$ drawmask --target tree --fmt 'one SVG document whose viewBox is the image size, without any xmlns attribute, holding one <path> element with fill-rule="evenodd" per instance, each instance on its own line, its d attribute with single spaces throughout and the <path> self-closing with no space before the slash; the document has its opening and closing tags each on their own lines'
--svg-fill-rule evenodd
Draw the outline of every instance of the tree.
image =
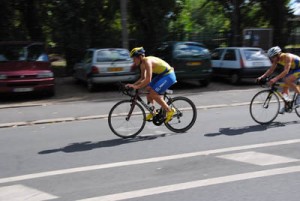
<svg viewBox="0 0 300 201">
<path fill-rule="evenodd" d="M 181 5 L 183 1 L 167 0 L 160 1 L 154 0 L 143 1 L 137 0 L 130 0 L 129 3 L 129 24 L 130 37 L 135 40 L 134 44 L 131 44 L 131 46 L 143 46 L 148 49 L 158 42 L 166 40 L 168 37 L 168 25 L 171 20 L 179 11 Z"/>
<path fill-rule="evenodd" d="M 276 45 L 283 47 L 287 44 L 287 40 L 291 29 L 290 23 L 286 20 L 291 17 L 292 17 L 292 13 L 291 10 L 289 10 L 288 6 L 289 0 L 261 0 L 258 2 L 260 2 L 262 9 L 261 11 L 269 11 L 267 12 L 261 12 L 261 13 L 269 22 L 273 29 L 273 44 Z"/>
</svg>

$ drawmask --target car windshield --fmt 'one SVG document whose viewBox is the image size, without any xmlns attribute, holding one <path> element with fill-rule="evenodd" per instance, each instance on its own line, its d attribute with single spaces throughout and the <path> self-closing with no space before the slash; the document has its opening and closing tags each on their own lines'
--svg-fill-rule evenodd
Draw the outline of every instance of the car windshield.
<svg viewBox="0 0 300 201">
<path fill-rule="evenodd" d="M 201 47 L 203 46 L 192 44 L 178 44 L 180 45 L 176 45 L 174 49 L 174 56 L 177 57 L 184 58 L 188 58 L 192 57 L 195 58 L 199 58 L 203 56 L 209 55 L 209 53 L 208 49 Z"/>
<path fill-rule="evenodd" d="M 131 59 L 127 50 L 114 49 L 112 50 L 100 50 L 97 52 L 97 56 L 96 58 L 97 62 L 117 61 L 130 61 Z"/>
<path fill-rule="evenodd" d="M 0 47 L 0 62 L 13 61 L 49 61 L 48 57 L 45 52 L 44 47 L 43 45 L 37 44 L 26 45 L 20 44 L 1 44 Z"/>
<path fill-rule="evenodd" d="M 265 53 L 261 50 L 257 49 L 247 49 L 243 51 L 246 58 L 246 60 L 250 61 L 253 60 L 265 60 L 269 58 L 264 54 Z"/>
</svg>

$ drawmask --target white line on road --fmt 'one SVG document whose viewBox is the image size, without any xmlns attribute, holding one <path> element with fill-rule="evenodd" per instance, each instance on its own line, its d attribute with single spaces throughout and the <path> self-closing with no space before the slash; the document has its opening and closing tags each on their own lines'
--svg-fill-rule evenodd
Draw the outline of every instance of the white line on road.
<svg viewBox="0 0 300 201">
<path fill-rule="evenodd" d="M 300 161 L 297 159 L 279 156 L 271 154 L 260 153 L 258 152 L 250 151 L 248 152 L 239 153 L 229 154 L 225 155 L 217 156 L 218 158 L 222 158 L 236 161 L 241 162 L 264 166 L 269 165 L 273 165 L 278 164 L 295 162 Z"/>
<path fill-rule="evenodd" d="M 265 177 L 293 173 L 300 172 L 300 166 L 293 166 L 289 167 L 274 169 L 260 171 L 244 173 L 240 174 L 232 175 L 221 177 L 207 179 L 175 184 L 171 185 L 162 186 L 151 188 L 138 190 L 127 192 L 117 194 L 113 194 L 104 196 L 90 198 L 79 200 L 77 201 L 117 201 L 147 196 L 177 191 L 214 185 L 245 180 Z"/>
<path fill-rule="evenodd" d="M 59 197 L 31 188 L 21 185 L 14 185 L 12 186 L 0 187 L 0 200 L 5 201 L 22 201 L 26 200 L 35 201 L 41 201 L 55 199 Z"/>
<path fill-rule="evenodd" d="M 39 178 L 59 175 L 75 173 L 80 172 L 97 170 L 111 168 L 126 166 L 136 165 L 150 163 L 165 161 L 169 160 L 173 160 L 191 157 L 202 156 L 227 152 L 236 151 L 266 147 L 291 144 L 300 143 L 300 139 L 295 139 L 293 140 L 281 141 L 264 143 L 258 144 L 248 145 L 236 147 L 231 147 L 204 151 L 187 153 L 167 156 L 158 157 L 128 161 L 104 164 L 90 166 L 86 166 L 74 168 L 58 170 L 54 171 L 43 172 L 30 174 L 18 176 L 3 178 L 0 179 L 0 184 L 19 181 Z"/>
</svg>

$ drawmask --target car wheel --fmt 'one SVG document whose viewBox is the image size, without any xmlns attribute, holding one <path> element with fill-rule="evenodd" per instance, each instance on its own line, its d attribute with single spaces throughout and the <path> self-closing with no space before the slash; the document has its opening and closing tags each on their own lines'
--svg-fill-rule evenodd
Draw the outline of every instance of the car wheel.
<svg viewBox="0 0 300 201">
<path fill-rule="evenodd" d="M 80 82 L 79 78 L 78 78 L 74 75 L 73 74 L 73 79 L 75 84 L 80 84 Z"/>
<path fill-rule="evenodd" d="M 238 73 L 235 72 L 231 74 L 230 79 L 230 83 L 233 84 L 238 84 L 240 81 L 240 77 Z"/>
<path fill-rule="evenodd" d="M 48 90 L 44 92 L 43 93 L 44 96 L 51 97 L 55 96 L 56 90 L 55 92 L 55 87 L 53 87 L 53 88 Z"/>
<path fill-rule="evenodd" d="M 50 90 L 48 94 L 50 97 L 55 96 L 55 89 L 51 89 L 53 90 Z"/>
<path fill-rule="evenodd" d="M 199 80 L 199 82 L 203 87 L 207 87 L 210 83 L 210 80 L 208 79 L 204 80 Z"/>
<path fill-rule="evenodd" d="M 88 78 L 87 83 L 87 87 L 89 92 L 94 92 L 96 87 L 94 83 L 93 83 L 91 78 Z"/>
</svg>

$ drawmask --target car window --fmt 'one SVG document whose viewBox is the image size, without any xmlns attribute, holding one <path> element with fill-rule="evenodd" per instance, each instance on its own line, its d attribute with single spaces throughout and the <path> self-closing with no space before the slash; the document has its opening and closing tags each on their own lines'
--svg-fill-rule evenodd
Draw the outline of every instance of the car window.
<svg viewBox="0 0 300 201">
<path fill-rule="evenodd" d="M 268 58 L 262 50 L 258 49 L 247 49 L 243 50 L 243 52 L 247 61 L 248 59 L 249 61 L 254 60 L 264 60 L 268 59 Z"/>
<path fill-rule="evenodd" d="M 205 48 L 199 45 L 193 44 L 179 44 L 175 46 L 174 51 L 174 57 L 181 58 L 191 58 L 189 57 L 197 58 L 201 58 L 202 56 L 206 56 L 210 54 L 208 49 Z"/>
<path fill-rule="evenodd" d="M 235 51 L 234 49 L 228 49 L 225 54 L 224 56 L 224 60 L 235 61 L 236 60 L 236 56 Z"/>
<path fill-rule="evenodd" d="M 83 62 L 87 63 L 91 63 L 92 61 L 93 55 L 93 51 L 87 51 L 84 56 Z"/>
<path fill-rule="evenodd" d="M 222 55 L 224 51 L 224 49 L 215 49 L 212 53 L 211 57 L 212 55 L 212 60 L 220 60 Z"/>
<path fill-rule="evenodd" d="M 27 51 L 27 60 L 32 61 L 49 61 L 47 54 L 46 54 L 43 46 L 41 45 L 34 45 L 36 44 L 28 46 L 25 49 L 25 55 Z"/>
<path fill-rule="evenodd" d="M 172 50 L 171 46 L 165 43 L 162 44 L 162 45 L 155 49 L 155 52 L 154 50 L 153 55 L 163 59 L 166 60 L 170 60 L 172 55 L 171 52 L 172 52 L 171 48 Z"/>
<path fill-rule="evenodd" d="M 123 50 L 117 49 L 115 50 L 101 50 L 97 51 L 96 60 L 98 62 L 116 61 L 127 61 L 131 60 L 129 53 L 127 50 Z"/>
<path fill-rule="evenodd" d="M 26 45 L 20 44 L 6 44 L 0 46 L 0 61 L 49 61 L 48 55 L 46 54 L 44 46 L 40 44 L 33 44 L 25 46 Z"/>
</svg>

